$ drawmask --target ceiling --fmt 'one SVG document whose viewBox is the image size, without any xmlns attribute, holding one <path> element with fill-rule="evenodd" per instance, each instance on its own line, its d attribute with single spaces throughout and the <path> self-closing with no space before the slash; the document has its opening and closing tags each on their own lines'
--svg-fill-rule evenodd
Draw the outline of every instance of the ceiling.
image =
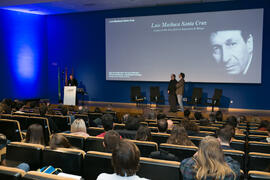
<svg viewBox="0 0 270 180">
<path fill-rule="evenodd" d="M 45 15 L 56 14 L 70 13 L 91 11 L 106 10 L 126 8 L 145 7 L 150 7 L 166 5 L 186 4 L 197 3 L 215 2 L 224 1 L 234 1 L 232 0 L 0 0 L 0 8 L 5 9 L 24 12 L 35 14 L 41 14 Z"/>
</svg>

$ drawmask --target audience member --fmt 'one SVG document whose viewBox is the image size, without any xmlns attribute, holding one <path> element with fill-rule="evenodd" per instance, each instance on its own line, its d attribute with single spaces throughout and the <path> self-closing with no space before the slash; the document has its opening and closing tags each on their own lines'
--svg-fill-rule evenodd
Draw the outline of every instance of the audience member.
<svg viewBox="0 0 270 180">
<path fill-rule="evenodd" d="M 238 162 L 234 160 L 229 156 L 225 156 L 219 142 L 216 138 L 210 136 L 206 136 L 200 143 L 198 151 L 194 155 L 193 157 L 185 159 L 181 162 L 180 168 L 183 179 L 219 179 L 234 180 L 240 178 L 240 166 Z"/>
<path fill-rule="evenodd" d="M 159 119 L 158 121 L 157 119 L 157 126 L 160 133 L 167 133 L 168 128 L 168 124 L 167 120 L 163 119 Z"/>
<path fill-rule="evenodd" d="M 65 106 L 61 106 L 60 110 L 61 114 L 61 115 L 65 116 L 69 116 L 71 121 L 71 125 L 75 119 L 75 116 L 74 116 L 70 114 L 69 115 L 69 111 L 67 107 Z"/>
<path fill-rule="evenodd" d="M 151 131 L 147 126 L 140 126 L 140 127 L 137 131 L 135 138 L 136 140 L 143 141 L 150 141 L 152 140 Z"/>
<path fill-rule="evenodd" d="M 223 113 L 221 111 L 217 111 L 215 115 L 215 120 L 218 121 L 223 121 Z"/>
<path fill-rule="evenodd" d="M 10 106 L 6 104 L 2 104 L 2 114 L 11 114 L 12 113 L 12 109 L 11 106 Z"/>
<path fill-rule="evenodd" d="M 230 145 L 232 137 L 233 137 L 233 131 L 232 133 L 231 129 L 226 128 L 222 128 L 218 130 L 217 133 L 217 138 L 219 141 L 221 145 L 221 148 L 227 150 L 233 150 Z"/>
<path fill-rule="evenodd" d="M 188 146 L 195 146 L 191 140 L 190 140 L 184 127 L 183 127 L 179 125 L 174 125 L 173 130 L 172 128 L 171 134 L 167 141 L 168 144 L 170 144 L 183 145 Z"/>
<path fill-rule="evenodd" d="M 227 119 L 226 125 L 227 124 L 228 124 L 234 127 L 235 129 L 235 134 L 243 134 L 243 131 L 237 127 L 238 125 L 237 118 L 234 116 L 229 116 Z"/>
<path fill-rule="evenodd" d="M 170 131 L 171 131 L 174 125 L 173 121 L 169 119 L 168 118 L 167 123 L 168 125 L 167 130 Z"/>
<path fill-rule="evenodd" d="M 121 140 L 119 144 L 115 149 L 112 154 L 112 165 L 114 169 L 114 174 L 111 174 L 103 173 L 98 176 L 97 180 L 113 180 L 120 179 L 131 180 L 140 179 L 144 180 L 146 178 L 141 178 L 136 175 L 136 173 L 139 169 L 140 152 L 137 146 L 133 143 L 129 141 L 125 140 Z"/>
<path fill-rule="evenodd" d="M 126 125 L 125 126 L 126 130 L 135 131 L 137 131 L 140 125 L 138 118 L 132 117 L 130 116 L 128 120 L 127 121 Z"/>
<path fill-rule="evenodd" d="M 267 137 L 260 142 L 265 142 L 270 143 L 270 123 L 267 128 L 268 137 Z M 270 166 L 269 165 L 269 167 L 270 167 Z"/>
<path fill-rule="evenodd" d="M 49 144 L 50 148 L 54 150 L 54 149 L 61 148 L 72 148 L 72 147 L 67 138 L 60 134 L 53 134 L 52 136 Z"/>
<path fill-rule="evenodd" d="M 106 132 L 104 132 L 100 134 L 96 136 L 98 137 L 104 137 L 107 131 L 112 130 L 113 128 L 113 116 L 110 114 L 104 114 L 101 119 L 101 122 L 103 127 L 105 131 Z"/>
<path fill-rule="evenodd" d="M 186 120 L 182 120 L 181 125 L 182 126 L 184 127 L 186 131 L 189 136 L 195 136 L 200 135 L 200 129 L 198 125 L 196 123 L 185 119 Z"/>
<path fill-rule="evenodd" d="M 184 110 L 184 117 L 185 119 L 189 119 L 190 113 L 191 113 L 189 109 L 185 109 L 187 110 Z"/>
<path fill-rule="evenodd" d="M 161 113 L 157 115 L 157 120 L 164 119 L 168 118 L 167 117 L 166 114 L 162 113 Z"/>
<path fill-rule="evenodd" d="M 58 132 L 59 131 L 57 126 L 53 120 L 52 121 L 51 117 L 46 116 L 48 109 L 46 105 L 41 105 L 39 108 L 39 110 L 40 116 L 48 119 L 49 126 L 52 133 Z"/>
<path fill-rule="evenodd" d="M 215 121 L 215 114 L 214 113 L 210 113 L 209 115 L 209 119 L 210 123 L 214 123 Z"/>
<path fill-rule="evenodd" d="M 38 144 L 45 145 L 44 135 L 43 131 L 43 127 L 39 124 L 33 124 L 29 126 L 27 130 L 25 141 L 27 143 Z"/>
<path fill-rule="evenodd" d="M 247 120 L 246 116 L 242 115 L 238 116 L 238 120 L 237 118 L 238 124 L 240 123 L 244 123 L 248 121 Z"/>
<path fill-rule="evenodd" d="M 109 130 L 109 132 L 108 130 L 104 137 L 104 144 L 103 142 L 104 147 L 107 152 L 112 152 L 119 144 L 121 138 L 118 132 L 117 132 L 113 130 Z"/>
<path fill-rule="evenodd" d="M 23 112 L 23 105 L 24 107 L 23 103 L 19 102 L 17 102 L 16 104 L 15 111 L 16 109 L 15 113 L 18 114 L 22 114 L 26 112 Z"/>
<path fill-rule="evenodd" d="M 194 116 L 195 120 L 199 120 L 203 119 L 202 113 L 197 111 L 197 112 L 194 113 Z"/>
<path fill-rule="evenodd" d="M 259 131 L 267 131 L 267 126 L 268 128 L 269 121 L 265 120 L 262 120 L 258 128 Z"/>
<path fill-rule="evenodd" d="M 85 122 L 83 119 L 76 119 L 71 125 L 71 134 L 78 135 L 86 137 L 90 136 L 87 133 Z"/>
</svg>

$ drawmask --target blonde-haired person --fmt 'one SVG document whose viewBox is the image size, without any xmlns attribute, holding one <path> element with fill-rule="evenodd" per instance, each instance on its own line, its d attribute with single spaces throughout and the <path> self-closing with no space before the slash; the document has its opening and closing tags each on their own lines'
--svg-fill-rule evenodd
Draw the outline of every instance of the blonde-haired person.
<svg viewBox="0 0 270 180">
<path fill-rule="evenodd" d="M 83 119 L 77 119 L 72 123 L 71 128 L 71 134 L 85 136 L 83 137 L 88 137 L 89 135 L 87 133 L 86 127 L 85 123 Z"/>
<path fill-rule="evenodd" d="M 238 162 L 234 160 L 229 156 L 224 156 L 223 151 L 218 140 L 211 136 L 206 136 L 200 143 L 198 150 L 194 155 L 194 156 L 190 158 L 184 159 L 181 163 L 180 169 L 184 180 L 189 180 L 194 179 L 198 180 L 205 179 L 215 179 L 230 180 L 239 179 L 240 175 L 240 166 Z"/>
</svg>

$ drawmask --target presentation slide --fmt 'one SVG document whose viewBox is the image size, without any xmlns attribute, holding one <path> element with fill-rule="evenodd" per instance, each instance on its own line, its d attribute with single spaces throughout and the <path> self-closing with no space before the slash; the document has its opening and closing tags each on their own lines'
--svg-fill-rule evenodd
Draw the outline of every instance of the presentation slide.
<svg viewBox="0 0 270 180">
<path fill-rule="evenodd" d="M 110 18 L 106 18 L 106 80 L 136 81 L 159 81 L 157 82 L 169 81 L 171 74 L 176 74 L 177 78 L 182 71 L 186 76 L 185 80 L 189 82 L 231 83 L 261 83 L 263 20 L 263 9 L 250 9 L 246 10 L 238 10 L 196 13 L 148 16 Z"/>
</svg>

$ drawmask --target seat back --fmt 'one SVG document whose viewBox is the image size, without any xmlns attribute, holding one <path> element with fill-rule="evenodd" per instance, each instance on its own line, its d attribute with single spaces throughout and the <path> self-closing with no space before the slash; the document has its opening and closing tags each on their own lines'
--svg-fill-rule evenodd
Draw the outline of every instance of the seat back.
<svg viewBox="0 0 270 180">
<path fill-rule="evenodd" d="M 19 122 L 15 120 L 8 120 L 0 119 L 0 133 L 4 134 L 7 138 L 8 140 L 13 141 L 21 141 L 23 139 L 22 136 Z"/>
<path fill-rule="evenodd" d="M 8 119 L 17 120 L 20 124 L 21 131 L 22 130 L 27 130 L 27 118 L 28 118 L 27 116 L 17 115 L 12 115 L 4 114 L 6 115 L 1 115 L 1 118 L 4 119 Z"/>
<path fill-rule="evenodd" d="M 125 129 L 125 124 L 114 123 L 113 127 L 114 125 L 114 130 L 118 130 Z"/>
<path fill-rule="evenodd" d="M 261 135 L 249 135 L 248 138 L 249 141 L 261 141 L 267 138 L 269 136 Z"/>
<path fill-rule="evenodd" d="M 87 133 L 91 136 L 96 136 L 104 132 L 105 132 L 104 129 L 105 128 L 93 127 L 88 127 L 87 129 Z"/>
<path fill-rule="evenodd" d="M 10 142 L 12 143 L 8 144 L 7 145 L 6 159 L 8 164 L 11 163 L 15 162 L 20 163 L 24 162 L 29 164 L 30 168 L 31 169 L 35 170 L 41 167 L 42 163 L 42 151 L 44 148 L 44 146 L 42 145 L 34 144 L 19 142 Z"/>
<path fill-rule="evenodd" d="M 152 135 L 152 141 L 156 142 L 157 144 L 166 143 L 170 135 L 171 134 L 161 133 L 151 133 Z"/>
<path fill-rule="evenodd" d="M 65 136 L 69 141 L 72 146 L 82 150 L 84 150 L 84 143 L 86 138 L 84 136 L 76 135 L 65 133 L 59 133 Z"/>
<path fill-rule="evenodd" d="M 160 160 L 149 158 L 140 157 L 140 168 L 138 172 L 137 173 L 138 176 L 143 177 L 148 179 L 161 180 L 167 179 L 172 180 L 177 180 L 181 179 L 180 166 L 180 162 L 172 161 Z"/>
<path fill-rule="evenodd" d="M 157 127 L 148 127 L 151 131 L 152 132 L 158 133 L 157 132 L 159 131 Z"/>
<path fill-rule="evenodd" d="M 249 153 L 250 152 L 255 152 L 266 153 L 270 153 L 270 143 L 262 142 L 253 141 L 249 141 L 248 146 Z"/>
<path fill-rule="evenodd" d="M 123 138 L 130 139 L 135 139 L 137 131 L 133 130 L 129 130 L 123 129 L 121 130 L 117 130 L 117 131 Z"/>
<path fill-rule="evenodd" d="M 246 139 L 246 135 L 244 134 L 236 134 L 235 133 L 234 138 L 238 140 L 242 140 L 245 141 Z"/>
<path fill-rule="evenodd" d="M 196 152 L 198 148 L 194 146 L 190 146 L 176 145 L 164 143 L 163 143 L 161 144 L 160 145 L 160 149 L 164 150 L 175 155 L 177 158 L 178 156 L 179 161 L 181 161 L 186 158 L 192 157 Z"/>
<path fill-rule="evenodd" d="M 51 118 L 51 119 L 55 124 L 56 125 L 59 132 L 69 131 L 70 130 L 71 120 L 70 116 L 54 115 L 47 115 L 47 117 Z"/>
<path fill-rule="evenodd" d="M 88 136 L 85 140 L 84 149 L 86 152 L 89 151 L 97 151 L 104 152 L 106 151 L 103 145 L 104 138 L 103 137 L 99 137 L 91 136 L 89 138 Z"/>
<path fill-rule="evenodd" d="M 27 172 L 25 176 L 21 179 L 26 180 L 38 180 L 36 179 L 41 180 L 74 180 L 74 178 L 64 177 L 52 174 L 43 173 L 35 171 L 31 171 Z"/>
<path fill-rule="evenodd" d="M 59 168 L 63 170 L 63 172 L 76 175 L 81 175 L 82 173 L 82 167 L 83 161 L 85 154 L 85 152 L 81 150 L 64 148 L 59 148 L 55 150 L 52 150 L 48 148 L 46 148 L 43 152 L 43 166 L 47 166 L 51 165 L 56 168 Z"/>
<path fill-rule="evenodd" d="M 268 132 L 267 131 L 253 130 L 249 130 L 249 134 L 258 135 L 263 135 L 267 136 L 268 134 Z"/>
<path fill-rule="evenodd" d="M 111 153 L 100 152 L 94 151 L 88 151 L 85 157 L 83 165 L 83 178 L 87 180 L 97 179 L 98 175 L 102 173 L 113 173 L 114 171 L 111 164 Z"/>
<path fill-rule="evenodd" d="M 262 153 L 250 152 L 248 155 L 248 169 L 250 170 L 254 170 L 263 171 L 269 166 L 270 162 L 270 154 Z"/>
<path fill-rule="evenodd" d="M 200 142 L 203 138 L 204 137 L 196 136 L 188 136 L 193 143 L 197 146 L 199 146 Z"/>
<path fill-rule="evenodd" d="M 251 180 L 261 180 L 270 179 L 270 174 L 269 172 L 257 171 L 249 171 L 248 174 L 248 179 Z"/>
<path fill-rule="evenodd" d="M 0 179 L 3 180 L 21 180 L 21 178 L 25 175 L 25 171 L 22 170 L 17 168 L 8 167 L 4 166 L 0 166 Z"/>
<path fill-rule="evenodd" d="M 245 151 L 245 141 L 241 140 L 232 140 L 232 143 L 231 141 L 230 145 L 233 149 L 241 151 Z"/>
<path fill-rule="evenodd" d="M 218 127 L 206 126 L 199 126 L 201 132 L 202 131 L 207 131 L 216 132 L 219 128 Z"/>
<path fill-rule="evenodd" d="M 101 118 L 103 115 L 103 113 L 88 113 L 89 122 L 89 126 L 94 126 L 95 124 L 93 121 L 98 118 Z"/>
<path fill-rule="evenodd" d="M 240 166 L 241 169 L 245 169 L 245 153 L 243 151 L 233 150 L 223 150 L 223 151 L 225 155 L 226 156 L 230 156 L 235 160 L 239 162 Z"/>
<path fill-rule="evenodd" d="M 141 153 L 141 157 L 150 157 L 148 156 L 152 153 L 151 152 L 157 151 L 158 149 L 158 144 L 154 142 L 145 141 L 129 140 L 132 142 L 136 144 L 139 149 Z"/>
</svg>

